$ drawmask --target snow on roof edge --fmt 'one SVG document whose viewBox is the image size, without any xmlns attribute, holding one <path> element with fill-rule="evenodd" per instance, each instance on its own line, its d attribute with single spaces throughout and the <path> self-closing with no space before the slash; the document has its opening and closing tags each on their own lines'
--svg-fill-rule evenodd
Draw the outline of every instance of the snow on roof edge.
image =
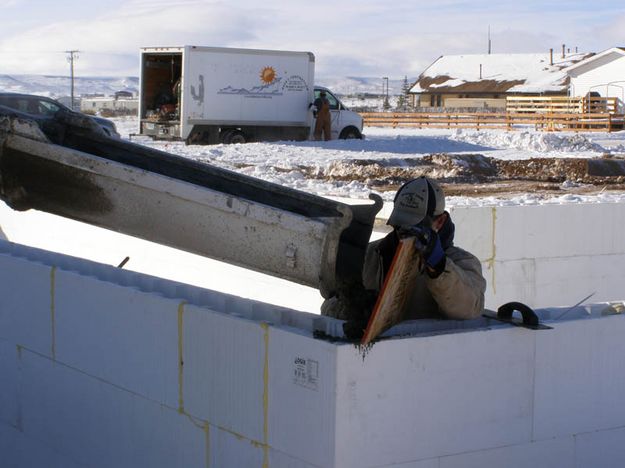
<svg viewBox="0 0 625 468">
<path fill-rule="evenodd" d="M 553 92 L 561 92 L 566 91 L 568 75 L 563 71 L 573 64 L 585 60 L 595 53 L 576 53 L 553 59 L 551 53 L 534 53 L 532 54 L 468 54 L 441 56 L 422 72 L 417 80 L 410 89 L 410 93 L 422 93 L 436 88 L 440 92 L 493 92 L 497 93 L 510 92 L 528 93 Z M 449 82 L 454 82 L 450 87 Z"/>
<path fill-rule="evenodd" d="M 578 68 L 612 53 L 617 53 L 625 56 L 625 48 L 621 47 L 612 47 L 601 52 L 593 55 L 574 64 L 568 67 L 563 70 L 568 74 L 570 71 Z"/>
</svg>

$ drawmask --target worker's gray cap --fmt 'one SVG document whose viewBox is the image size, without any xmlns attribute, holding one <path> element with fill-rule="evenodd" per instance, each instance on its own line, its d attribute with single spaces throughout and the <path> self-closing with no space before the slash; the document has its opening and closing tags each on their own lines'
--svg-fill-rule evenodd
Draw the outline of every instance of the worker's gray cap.
<svg viewBox="0 0 625 468">
<path fill-rule="evenodd" d="M 394 201 L 394 208 L 386 224 L 397 227 L 406 227 L 418 224 L 427 217 L 433 218 L 442 214 L 445 210 L 445 200 L 443 191 L 439 184 L 433 179 L 423 176 L 405 183 L 397 192 Z"/>
</svg>

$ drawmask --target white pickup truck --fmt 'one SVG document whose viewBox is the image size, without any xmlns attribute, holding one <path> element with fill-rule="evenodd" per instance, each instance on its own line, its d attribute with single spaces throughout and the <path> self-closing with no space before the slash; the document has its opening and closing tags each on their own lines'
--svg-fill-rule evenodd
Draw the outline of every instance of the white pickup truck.
<svg viewBox="0 0 625 468">
<path fill-rule="evenodd" d="M 183 46 L 179 47 L 151 47 L 141 49 L 140 122 L 139 133 L 155 138 L 183 140 L 189 144 L 242 143 L 253 141 L 304 140 L 311 138 L 316 121 L 310 105 L 324 89 L 331 104 L 332 124 L 332 139 L 362 138 L 362 116 L 349 110 L 329 89 L 314 86 L 314 55 L 309 52 L 300 52 Z"/>
</svg>

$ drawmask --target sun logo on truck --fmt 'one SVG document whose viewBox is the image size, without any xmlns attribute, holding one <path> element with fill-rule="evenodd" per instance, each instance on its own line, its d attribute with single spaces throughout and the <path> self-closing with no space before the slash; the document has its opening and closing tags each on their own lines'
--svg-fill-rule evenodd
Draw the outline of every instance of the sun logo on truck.
<svg viewBox="0 0 625 468">
<path fill-rule="evenodd" d="M 260 77 L 262 81 L 266 84 L 270 84 L 275 80 L 276 76 L 276 72 L 273 67 L 269 66 L 263 68 L 260 74 Z"/>
</svg>

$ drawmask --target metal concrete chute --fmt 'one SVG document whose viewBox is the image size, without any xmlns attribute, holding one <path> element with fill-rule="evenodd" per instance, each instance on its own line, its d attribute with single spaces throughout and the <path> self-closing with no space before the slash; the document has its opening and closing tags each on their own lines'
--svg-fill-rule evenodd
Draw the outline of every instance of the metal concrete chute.
<svg viewBox="0 0 625 468">
<path fill-rule="evenodd" d="M 66 115 L 61 129 L 52 135 L 42 132 L 36 124 L 9 116 L 0 117 L 0 198 L 16 210 L 37 209 L 220 260 L 317 288 L 325 298 L 344 286 L 360 282 L 363 260 L 375 217 L 382 205 L 380 197 L 372 196 L 374 203 L 352 206 L 295 190 L 199 162 L 104 135 L 86 119 Z"/>
</svg>

